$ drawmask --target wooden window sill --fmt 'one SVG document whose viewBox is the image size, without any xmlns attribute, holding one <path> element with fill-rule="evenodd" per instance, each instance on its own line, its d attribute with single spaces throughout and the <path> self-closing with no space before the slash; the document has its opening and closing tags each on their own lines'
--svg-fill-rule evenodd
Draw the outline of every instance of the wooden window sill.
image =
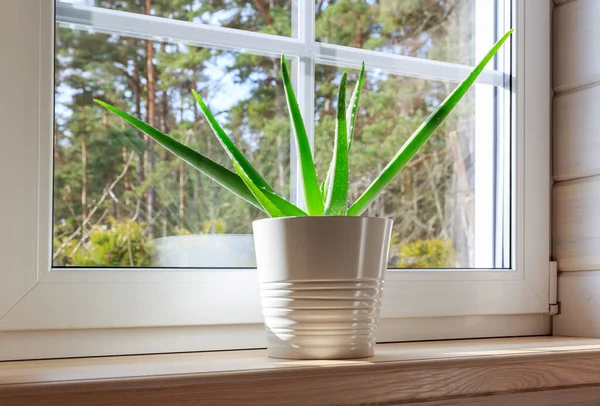
<svg viewBox="0 0 600 406">
<path fill-rule="evenodd" d="M 0 404 L 4 405 L 129 404 L 167 405 L 171 404 L 218 405 L 284 405 L 409 404 L 417 401 L 419 405 L 492 404 L 497 400 L 517 404 L 534 404 L 533 399 L 545 390 L 555 404 L 567 404 L 600 399 L 600 339 L 553 337 L 532 337 L 528 338 L 490 339 L 387 344 L 377 346 L 377 355 L 371 359 L 328 361 L 300 361 L 268 359 L 263 350 L 255 350 L 29 361 L 0 362 Z M 559 403 L 561 397 L 571 403 Z M 521 398 L 524 403 L 513 403 Z"/>
</svg>

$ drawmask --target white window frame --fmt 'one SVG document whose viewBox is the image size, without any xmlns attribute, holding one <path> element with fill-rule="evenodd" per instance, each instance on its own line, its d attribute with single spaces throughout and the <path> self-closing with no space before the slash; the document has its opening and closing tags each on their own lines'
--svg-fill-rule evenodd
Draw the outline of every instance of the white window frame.
<svg viewBox="0 0 600 406">
<path fill-rule="evenodd" d="M 54 11 L 51 0 L 22 0 L 4 3 L 0 23 L 0 49 L 9 57 L 0 66 L 0 87 L 3 98 L 0 120 L 4 127 L 0 135 L 0 224 L 4 225 L 0 255 L 0 359 L 12 359 L 265 347 L 258 284 L 255 272 L 239 269 L 209 271 L 149 269 L 52 269 L 50 255 L 52 247 L 52 160 Z M 550 42 L 551 0 L 514 0 L 515 32 L 512 50 L 498 60 L 513 62 L 514 77 L 486 69 L 478 82 L 502 86 L 512 79 L 513 148 L 512 243 L 511 269 L 500 272 L 492 269 L 387 272 L 379 341 L 391 341 L 517 335 L 550 334 L 549 305 L 551 301 L 550 248 Z M 314 2 L 300 0 L 298 18 L 299 38 L 286 38 L 100 9 L 57 4 L 61 20 L 112 32 L 130 28 L 129 35 L 158 37 L 203 46 L 233 47 L 268 56 L 279 56 L 281 48 L 299 61 L 295 74 L 309 79 L 297 90 L 303 117 L 314 117 L 313 61 L 356 69 L 363 58 L 369 66 L 397 74 L 420 75 L 429 79 L 462 80 L 470 67 L 314 42 Z"/>
</svg>

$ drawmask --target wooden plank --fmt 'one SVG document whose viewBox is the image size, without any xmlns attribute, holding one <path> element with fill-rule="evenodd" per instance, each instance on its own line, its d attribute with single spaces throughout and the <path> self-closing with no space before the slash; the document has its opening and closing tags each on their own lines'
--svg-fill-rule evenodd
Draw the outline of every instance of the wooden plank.
<svg viewBox="0 0 600 406">
<path fill-rule="evenodd" d="M 96 380 L 178 374 L 201 374 L 231 372 L 241 372 L 288 368 L 299 368 L 320 366 L 341 367 L 352 365 L 367 365 L 394 362 L 408 362 L 447 359 L 455 359 L 503 356 L 517 356 L 527 354 L 545 354 L 556 349 L 562 353 L 569 353 L 583 350 L 600 351 L 600 339 L 587 339 L 544 336 L 534 337 L 483 339 L 436 341 L 381 344 L 377 345 L 376 356 L 366 359 L 333 361 L 295 361 L 267 358 L 264 350 L 252 350 L 197 352 L 174 354 L 140 355 L 84 358 L 19 361 L 0 362 L 0 386 L 14 384 L 51 383 L 55 381 Z"/>
<path fill-rule="evenodd" d="M 553 330 L 554 334 L 561 335 L 591 337 L 600 337 L 600 271 L 584 271 L 582 272 L 564 272 L 559 275 L 558 284 L 558 289 L 560 305 L 560 314 L 554 317 L 553 324 Z"/>
<path fill-rule="evenodd" d="M 586 178 L 554 184 L 553 195 L 553 255 L 558 264 L 558 270 L 565 271 L 600 270 L 600 176 Z"/>
<path fill-rule="evenodd" d="M 71 404 L 118 405 L 124 404 L 267 405 L 389 404 L 422 401 L 436 401 L 583 386 L 600 385 L 600 339 L 549 337 L 453 341 L 380 345 L 377 356 L 371 359 L 339 361 L 297 361 L 267 359 L 263 350 L 249 351 L 115 357 L 88 359 L 10 362 L 0 363 L 0 404 L 32 404 L 57 405 Z"/>
<path fill-rule="evenodd" d="M 555 5 L 557 6 L 568 3 L 569 2 L 579 1 L 577 0 L 554 0 Z"/>
<path fill-rule="evenodd" d="M 597 45 L 600 41 L 600 27 L 597 23 L 600 19 L 600 2 L 596 0 L 579 0 L 572 2 L 568 2 L 554 9 L 554 23 L 553 60 L 554 88 L 556 92 L 560 92 L 588 85 L 600 81 L 600 55 L 597 51 Z"/>
<path fill-rule="evenodd" d="M 554 390 L 491 396 L 478 397 L 463 399 L 446 399 L 438 401 L 402 404 L 406 406 L 498 406 L 515 405 L 538 406 L 596 406 L 600 405 L 600 386 L 592 386 L 583 388 Z"/>
<path fill-rule="evenodd" d="M 562 94 L 554 98 L 553 121 L 553 173 L 555 181 L 562 181 L 600 174 L 600 135 L 597 130 L 600 126 L 600 115 L 597 107 L 600 103 L 600 86 L 595 85 L 575 92 Z"/>
</svg>

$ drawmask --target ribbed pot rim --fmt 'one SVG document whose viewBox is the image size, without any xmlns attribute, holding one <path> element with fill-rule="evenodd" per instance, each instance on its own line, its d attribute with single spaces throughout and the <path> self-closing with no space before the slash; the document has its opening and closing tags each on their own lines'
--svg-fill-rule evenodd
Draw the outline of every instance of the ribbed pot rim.
<svg viewBox="0 0 600 406">
<path fill-rule="evenodd" d="M 256 223 L 273 222 L 291 222 L 314 221 L 330 221 L 334 220 L 339 221 L 346 221 L 350 222 L 355 221 L 362 221 L 366 220 L 371 221 L 377 221 L 393 223 L 392 219 L 378 217 L 356 216 L 293 216 L 291 217 L 287 217 L 267 218 L 253 221 L 252 225 Z"/>
</svg>

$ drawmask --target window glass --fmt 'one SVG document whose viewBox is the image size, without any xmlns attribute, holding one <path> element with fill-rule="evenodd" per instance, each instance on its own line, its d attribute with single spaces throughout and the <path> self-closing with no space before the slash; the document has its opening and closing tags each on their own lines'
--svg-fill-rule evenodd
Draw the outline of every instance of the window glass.
<svg viewBox="0 0 600 406">
<path fill-rule="evenodd" d="M 476 186 L 476 170 L 486 170 L 485 165 L 477 165 L 476 142 L 486 137 L 493 142 L 493 125 L 489 126 L 490 132 L 475 135 L 475 87 L 467 94 L 443 124 L 393 182 L 366 211 L 364 215 L 394 219 L 393 235 L 389 264 L 390 268 L 450 268 L 493 267 L 492 256 L 486 262 L 476 261 L 476 249 L 493 251 L 493 246 L 483 246 L 494 242 L 494 188 L 477 191 Z M 392 158 L 403 144 L 435 108 L 457 85 L 452 83 L 391 75 L 377 70 L 367 70 L 360 101 L 360 106 L 350 156 L 350 200 L 358 198 Z M 352 93 L 359 71 L 316 65 L 316 89 L 315 132 L 316 160 L 319 173 L 325 173 L 331 159 L 337 106 L 334 102 L 342 71 L 349 72 L 347 95 Z M 491 220 L 486 224 L 479 223 L 477 228 L 476 205 Z M 489 97 L 478 108 L 494 113 L 494 99 Z M 494 181 L 493 172 L 488 179 L 491 185 Z M 485 84 L 476 87 L 492 88 Z"/>
<path fill-rule="evenodd" d="M 291 1 L 183 0 L 63 0 L 76 5 L 91 6 L 88 17 L 78 20 L 76 10 L 67 8 L 67 19 L 57 15 L 55 82 L 53 266 L 61 267 L 139 267 L 251 268 L 255 266 L 251 223 L 264 214 L 177 159 L 170 153 L 93 103 L 95 98 L 114 104 L 231 169 L 231 164 L 202 116 L 190 90 L 199 91 L 220 123 L 281 196 L 297 196 L 295 159 L 291 159 L 290 123 L 280 76 L 280 59 L 254 55 L 252 49 L 222 50 L 216 37 L 213 48 L 202 48 L 136 37 L 134 14 L 131 27 L 95 26 L 94 17 L 107 11 L 145 13 L 149 3 L 150 15 L 279 35 L 278 41 L 295 69 L 298 56 L 309 66 L 313 61 L 359 65 L 364 52 L 353 61 L 335 61 L 335 50 L 340 45 L 421 58 L 417 73 L 393 65 L 388 72 L 368 67 L 350 160 L 351 170 L 350 203 L 355 201 L 426 117 L 457 86 L 455 82 L 428 79 L 421 68 L 440 64 L 434 60 L 472 64 L 493 44 L 497 6 L 495 0 L 366 0 L 362 1 L 328 0 L 316 1 L 316 40 L 333 44 L 332 58 L 320 59 L 312 51 L 298 50 L 297 41 L 288 38 L 297 3 Z M 395 224 L 389 266 L 393 268 L 508 268 L 510 255 L 510 108 L 503 97 L 508 90 L 483 84 L 475 85 L 418 154 L 364 215 L 393 218 Z M 301 90 L 314 79 L 314 93 L 303 96 L 301 110 L 312 112 L 310 102 L 315 101 L 314 117 L 304 117 L 315 146 L 315 157 L 320 181 L 325 177 L 333 149 L 335 98 L 342 71 L 349 72 L 348 95 L 352 90 L 358 71 L 315 63 L 313 79 L 293 69 L 293 79 Z M 248 37 L 241 30 L 229 34 Z"/>
<path fill-rule="evenodd" d="M 56 27 L 56 86 L 54 156 L 54 266 L 191 266 L 210 267 L 255 265 L 250 231 L 252 221 L 261 217 L 261 212 L 177 159 L 173 155 L 94 103 L 93 98 L 104 100 L 144 120 L 233 170 L 229 161 L 204 119 L 191 93 L 194 88 L 204 97 L 215 116 L 280 195 L 289 196 L 290 162 L 290 129 L 279 71 L 280 60 L 239 53 L 219 51 L 167 43 L 152 42 L 151 49 L 154 55 L 149 65 L 147 41 L 124 37 Z M 220 235 L 208 240 L 205 235 Z M 150 105 L 155 110 L 151 120 Z"/>
<path fill-rule="evenodd" d="M 285 36 L 291 36 L 292 26 L 292 0 L 256 0 L 252 1 L 236 0 L 71 0 L 67 2 L 77 5 L 93 6 L 128 12 L 155 16 L 210 25 Z M 146 12 L 149 4 L 150 12 Z"/>
<path fill-rule="evenodd" d="M 370 0 L 358 1 L 336 0 L 316 0 L 316 41 L 389 53 L 472 65 L 475 61 L 475 23 L 477 18 L 493 32 L 495 24 L 493 10 L 497 1 L 493 0 Z M 481 9 L 491 9 L 492 13 L 485 17 L 488 21 L 481 21 Z"/>
</svg>

